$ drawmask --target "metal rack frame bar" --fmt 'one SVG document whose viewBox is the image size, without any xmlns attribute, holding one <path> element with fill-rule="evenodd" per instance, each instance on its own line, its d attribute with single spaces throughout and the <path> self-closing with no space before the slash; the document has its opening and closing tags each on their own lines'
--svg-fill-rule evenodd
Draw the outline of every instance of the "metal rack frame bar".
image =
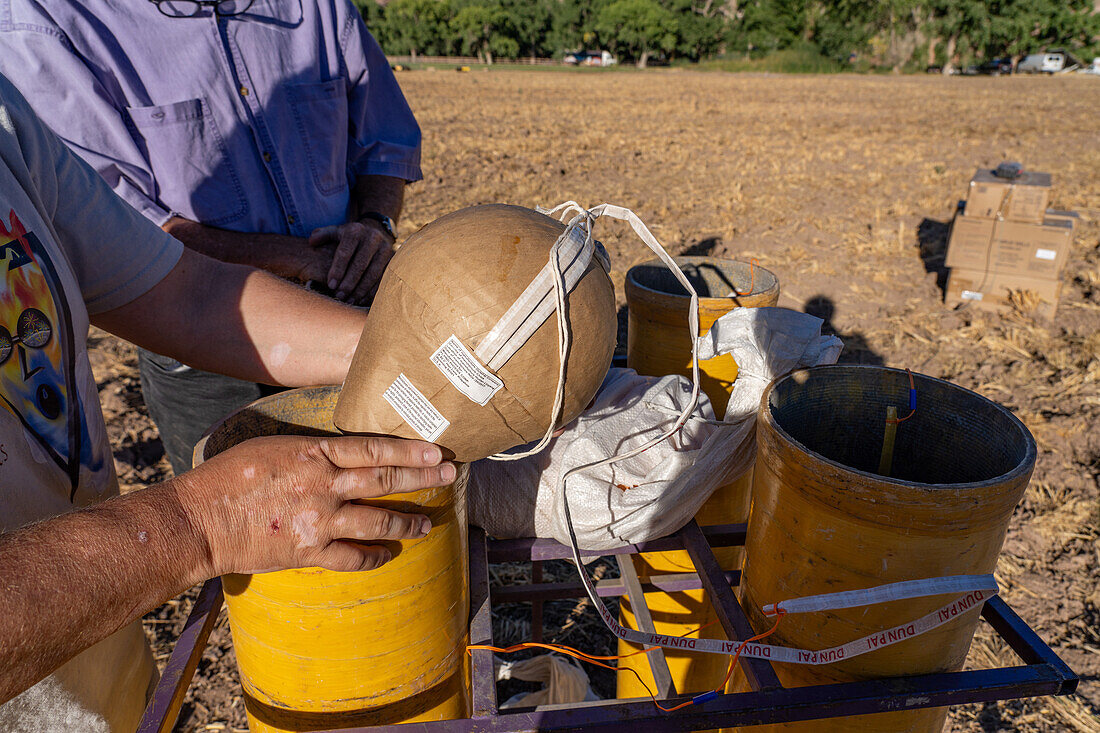
<svg viewBox="0 0 1100 733">
<path fill-rule="evenodd" d="M 221 578 L 213 578 L 203 585 L 187 619 L 184 628 L 171 653 L 151 699 L 137 729 L 137 733 L 171 733 L 193 676 L 224 601 Z"/>
<path fill-rule="evenodd" d="M 999 596 L 984 604 L 981 615 L 1025 663 L 1018 666 L 783 689 L 769 662 L 739 659 L 754 691 L 722 695 L 671 714 L 660 713 L 649 699 L 609 700 L 499 711 L 492 653 L 478 650 L 470 653 L 472 717 L 468 719 L 344 729 L 330 733 L 524 733 L 528 731 L 634 733 L 641 728 L 650 733 L 662 733 L 807 720 L 1047 695 L 1067 695 L 1076 690 L 1078 677 Z M 722 571 L 711 547 L 744 544 L 745 524 L 701 528 L 693 522 L 675 534 L 660 540 L 589 555 L 595 557 L 686 548 L 698 573 L 652 577 L 649 584 L 633 583 L 629 577 L 600 582 L 597 593 L 608 598 L 627 594 L 635 608 L 643 606 L 647 586 L 662 590 L 704 587 L 729 638 L 743 639 L 754 633 L 732 589 L 740 574 Z M 531 583 L 517 590 L 489 588 L 489 564 L 494 562 L 569 559 L 572 551 L 554 541 L 537 539 L 489 541 L 481 529 L 470 527 L 470 643 L 492 645 L 491 606 L 496 604 L 581 596 L 585 593 L 578 583 Z M 169 733 L 223 602 L 220 581 L 214 578 L 203 587 L 139 728 L 139 733 Z M 670 703 L 685 702 L 691 696 L 676 696 L 670 689 Z"/>
<path fill-rule="evenodd" d="M 618 555 L 617 559 L 621 577 L 627 589 L 626 595 L 631 605 L 639 630 L 655 634 L 656 631 L 650 610 L 646 602 L 639 577 L 630 556 Z M 655 647 L 645 651 L 657 691 L 657 699 L 666 699 L 678 695 L 675 687 L 663 648 Z"/>
</svg>

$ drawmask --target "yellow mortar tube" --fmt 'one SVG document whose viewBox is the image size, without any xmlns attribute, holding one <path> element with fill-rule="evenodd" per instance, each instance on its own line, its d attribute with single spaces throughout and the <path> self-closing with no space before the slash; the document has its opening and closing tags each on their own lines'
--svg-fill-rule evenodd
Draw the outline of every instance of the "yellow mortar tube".
<svg viewBox="0 0 1100 733">
<path fill-rule="evenodd" d="M 628 306 L 628 366 L 644 375 L 691 374 L 691 342 L 688 326 L 690 298 L 662 263 L 656 260 L 631 268 L 626 277 L 626 295 Z M 675 257 L 699 294 L 700 335 L 704 335 L 718 318 L 735 308 L 775 306 L 779 295 L 779 283 L 773 273 L 760 267 L 728 259 L 707 257 Z M 670 593 L 652 592 L 644 594 L 658 633 L 678 637 L 706 624 L 712 624 L 695 636 L 702 638 L 726 638 L 703 590 Z M 665 649 L 665 654 L 673 682 L 678 692 L 699 692 L 718 687 L 725 675 L 728 659 L 719 655 Z M 695 516 L 701 526 L 748 521 L 752 471 L 716 490 Z M 719 418 L 723 417 L 738 367 L 730 354 L 700 362 L 701 385 Z M 643 554 L 632 559 L 643 583 L 652 575 L 695 571 L 686 550 Z M 651 690 L 657 690 L 646 655 L 638 654 L 619 661 L 620 668 L 633 668 Z M 646 697 L 649 693 L 633 674 L 618 674 L 617 697 Z M 723 548 L 715 552 L 723 568 L 731 571 L 740 566 L 742 551 L 738 548 Z M 638 628 L 629 600 L 624 596 L 620 602 L 620 622 L 631 628 Z M 619 640 L 618 653 L 622 655 L 638 651 L 642 647 Z"/>
<path fill-rule="evenodd" d="M 773 382 L 764 394 L 757 429 L 758 452 L 744 568 L 737 594 L 756 632 L 771 628 L 775 619 L 764 616 L 760 606 L 782 600 L 924 578 L 993 573 L 1014 509 L 1025 491 L 1035 463 L 1036 445 L 1026 427 L 1007 409 L 975 393 L 937 379 L 914 374 L 920 405 L 913 418 L 897 425 L 891 477 L 874 473 L 880 457 L 879 445 L 865 436 L 882 434 L 885 407 L 907 403 L 909 381 L 904 370 L 838 364 L 801 370 Z M 928 633 L 855 657 L 826 665 L 773 664 L 784 688 L 961 670 L 980 618 L 975 607 Z M 827 649 L 921 617 L 959 597 L 949 594 L 783 617 L 768 644 L 802 649 Z M 747 733 L 940 733 L 948 708 L 920 709 L 742 728 Z M 747 691 L 748 685 L 739 667 L 730 681 L 730 691 Z"/>
<path fill-rule="evenodd" d="M 224 576 L 223 583 L 250 729 L 254 733 L 283 733 L 469 717 L 469 674 L 466 649 L 469 600 L 466 505 L 454 485 L 371 500 L 367 504 L 429 515 L 433 528 L 425 539 L 387 542 L 394 559 L 377 570 L 347 574 L 312 568 L 261 574 Z M 335 386 L 292 390 L 262 399 L 229 417 L 195 448 L 196 464 L 248 438 L 279 434 L 338 435 L 330 420 L 339 391 Z"/>
</svg>

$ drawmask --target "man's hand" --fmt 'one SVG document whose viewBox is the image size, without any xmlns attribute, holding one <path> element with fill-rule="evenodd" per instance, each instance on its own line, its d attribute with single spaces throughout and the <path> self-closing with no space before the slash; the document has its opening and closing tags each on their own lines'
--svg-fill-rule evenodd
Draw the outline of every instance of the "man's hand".
<svg viewBox="0 0 1100 733">
<path fill-rule="evenodd" d="M 0 624 L 0 705 L 78 653 L 199 581 L 218 574 L 313 566 L 345 571 L 374 569 L 391 558 L 388 550 L 371 542 L 423 537 L 431 529 L 426 517 L 360 505 L 354 501 L 449 484 L 455 479 L 455 464 L 441 462 L 440 448 L 428 443 L 387 438 L 274 436 L 246 441 L 173 480 L 0 535 L 0 586 L 5 592 Z"/>
<path fill-rule="evenodd" d="M 310 247 L 316 248 L 336 246 L 326 275 L 316 279 L 327 284 L 330 290 L 334 291 L 337 299 L 359 305 L 366 304 L 373 296 L 384 271 L 393 255 L 393 241 L 380 224 L 371 220 L 317 228 L 309 238 Z"/>
<path fill-rule="evenodd" d="M 441 462 L 440 448 L 427 442 L 387 438 L 342 437 L 324 438 L 273 436 L 246 441 L 178 478 L 180 501 L 209 543 L 210 574 L 263 572 L 277 569 L 315 566 L 340 571 L 373 570 L 391 559 L 390 551 L 373 541 L 423 538 L 432 527 L 428 518 L 354 503 L 387 495 L 446 485 L 455 480 L 455 465 Z"/>
<path fill-rule="evenodd" d="M 302 246 L 288 257 L 284 268 L 276 268 L 270 271 L 277 275 L 304 283 L 310 281 L 321 283 L 327 282 L 336 250 L 335 244 L 323 244 L 312 246 Z M 312 244 L 312 239 L 308 241 Z"/>
</svg>

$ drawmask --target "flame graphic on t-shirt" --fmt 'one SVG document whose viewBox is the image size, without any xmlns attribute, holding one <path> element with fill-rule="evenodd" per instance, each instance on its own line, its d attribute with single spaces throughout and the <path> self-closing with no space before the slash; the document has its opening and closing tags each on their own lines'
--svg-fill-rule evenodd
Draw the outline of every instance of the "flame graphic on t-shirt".
<svg viewBox="0 0 1100 733">
<path fill-rule="evenodd" d="M 4 287 L 0 294 L 0 397 L 4 406 L 14 414 L 70 479 L 73 495 L 77 487 L 80 462 L 87 434 L 74 383 L 71 321 L 58 278 L 37 237 L 26 229 L 12 210 L 8 226 L 0 219 L 0 270 L 4 277 Z"/>
</svg>

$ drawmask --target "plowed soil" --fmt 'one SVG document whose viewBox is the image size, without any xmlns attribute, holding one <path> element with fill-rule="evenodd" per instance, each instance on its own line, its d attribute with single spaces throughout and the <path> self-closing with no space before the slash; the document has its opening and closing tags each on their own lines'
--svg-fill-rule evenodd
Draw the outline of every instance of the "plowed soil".
<svg viewBox="0 0 1100 733">
<path fill-rule="evenodd" d="M 903 367 L 954 382 L 1006 405 L 1032 430 L 1041 451 L 1030 487 L 1014 516 L 997 573 L 1006 600 L 1083 678 L 1078 695 L 956 708 L 948 728 L 953 731 L 1100 732 L 1100 500 L 1100 146 L 1100 79 L 1077 76 L 1049 78 L 960 78 L 867 76 L 756 76 L 678 71 L 579 73 L 475 69 L 471 72 L 403 71 L 398 77 L 424 131 L 424 181 L 409 188 L 403 234 L 447 212 L 473 203 L 508 202 L 532 207 L 573 199 L 586 205 L 613 202 L 636 210 L 672 253 L 754 258 L 780 277 L 784 306 L 817 314 L 847 345 L 842 361 Z M 944 253 L 950 220 L 974 169 L 1009 159 L 1054 176 L 1052 206 L 1081 214 L 1056 318 L 1040 319 L 1026 295 L 1010 311 L 995 313 L 949 309 L 943 304 Z M 142 405 L 132 346 L 97 332 L 92 357 L 123 483 L 132 489 L 169 475 L 159 441 Z M 223 617 L 206 651 L 176 730 L 243 730 L 245 721 L 227 627 Z M 610 648 L 594 615 L 575 614 L 571 602 L 547 609 L 546 635 L 593 652 Z M 194 592 L 147 615 L 146 626 L 162 664 L 193 600 Z M 628 267 L 650 257 L 625 226 L 601 223 L 600 236 L 611 254 L 618 287 Z M 986 627 L 972 646 L 971 667 L 1019 663 Z M 513 643 L 530 637 L 529 623 L 505 607 L 497 616 L 497 640 Z M 603 697 L 613 693 L 613 679 L 593 672 L 593 686 Z"/>
</svg>

